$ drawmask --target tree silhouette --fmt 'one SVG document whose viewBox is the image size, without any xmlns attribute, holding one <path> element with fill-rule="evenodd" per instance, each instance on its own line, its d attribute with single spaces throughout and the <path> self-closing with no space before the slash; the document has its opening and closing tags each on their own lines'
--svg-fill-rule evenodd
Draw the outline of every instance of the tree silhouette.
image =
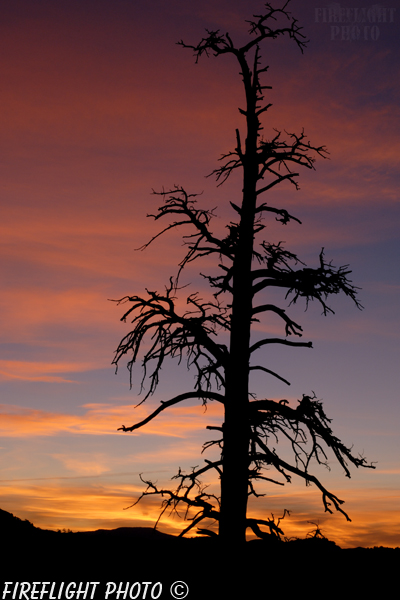
<svg viewBox="0 0 400 600">
<path fill-rule="evenodd" d="M 154 482 L 143 480 L 148 486 L 141 497 L 154 494 L 163 496 L 162 511 L 184 505 L 189 523 L 182 535 L 206 519 L 215 519 L 219 524 L 219 537 L 229 543 L 242 542 L 248 527 L 260 538 L 283 534 L 279 520 L 247 518 L 248 496 L 259 496 L 255 485 L 260 481 L 282 485 L 296 475 L 320 489 L 325 510 L 332 513 L 334 508 L 350 520 L 341 507 L 343 501 L 325 487 L 310 471 L 311 460 L 327 466 L 327 447 L 350 478 L 349 465 L 371 467 L 363 456 L 356 456 L 333 433 L 321 402 L 314 396 L 304 395 L 294 408 L 287 400 L 257 399 L 249 391 L 250 374 L 255 370 L 261 370 L 289 384 L 281 375 L 253 361 L 256 351 L 269 344 L 311 348 L 313 343 L 290 340 L 302 337 L 302 327 L 288 316 L 285 309 L 263 300 L 269 288 L 283 288 L 289 306 L 300 299 L 319 302 L 324 315 L 333 311 L 327 304 L 329 295 L 343 292 L 361 309 L 356 288 L 348 278 L 348 264 L 337 268 L 325 260 L 324 249 L 320 251 L 318 268 L 309 268 L 280 242 L 258 241 L 264 218 L 273 217 L 284 226 L 293 221 L 302 222 L 283 208 L 272 206 L 261 200 L 278 185 L 290 183 L 296 190 L 300 167 L 314 169 L 315 158 L 328 155 L 325 147 L 311 145 L 303 131 L 299 134 L 277 131 L 269 138 L 262 137 L 261 117 L 272 105 L 264 103 L 264 90 L 271 88 L 260 81 L 269 67 L 261 65 L 260 45 L 266 40 L 288 35 L 302 51 L 307 42 L 297 22 L 286 9 L 290 0 L 280 9 L 265 3 L 264 12 L 250 20 L 249 41 L 241 47 L 236 46 L 228 33 L 208 31 L 198 45 L 178 44 L 192 50 L 197 62 L 203 54 L 217 57 L 227 55 L 238 61 L 247 104 L 238 110 L 245 118 L 245 137 L 236 129 L 236 148 L 221 157 L 221 164 L 213 173 L 220 186 L 237 168 L 242 171 L 243 180 L 241 205 L 230 202 L 237 219 L 227 225 L 227 235 L 220 239 L 211 230 L 213 212 L 198 207 L 196 196 L 179 186 L 156 193 L 164 200 L 153 219 L 169 222 L 144 248 L 166 231 L 184 226 L 191 232 L 184 236 L 187 252 L 163 293 L 147 290 L 145 296 L 126 296 L 117 302 L 130 304 L 121 320 L 131 320 L 133 328 L 120 342 L 113 361 L 117 367 L 123 357 L 128 354 L 131 379 L 133 364 L 141 357 L 144 371 L 142 383 L 149 378 L 149 387 L 142 402 L 156 391 L 162 366 L 167 358 L 187 359 L 187 366 L 196 372 L 194 389 L 163 402 L 146 419 L 129 427 L 121 426 L 124 432 L 138 430 L 167 408 L 190 399 L 218 402 L 223 406 L 224 418 L 222 426 L 207 428 L 218 431 L 218 439 L 206 443 L 203 447 L 219 447 L 221 456 L 216 460 L 205 460 L 204 466 L 193 468 L 190 473 L 178 472 L 176 489 L 159 489 Z M 214 257 L 219 274 L 204 276 L 213 292 L 211 301 L 203 301 L 197 293 L 187 296 L 188 311 L 182 313 L 177 309 L 176 302 L 181 272 L 187 265 L 202 257 Z M 283 338 L 267 337 L 252 344 L 251 331 L 264 313 L 274 313 L 281 321 L 285 334 Z M 220 496 L 209 493 L 201 478 L 216 470 L 221 484 Z M 280 456 L 274 446 L 281 435 L 289 441 L 293 452 L 293 461 L 289 463 Z M 265 475 L 272 467 L 277 471 L 277 479 Z"/>
</svg>

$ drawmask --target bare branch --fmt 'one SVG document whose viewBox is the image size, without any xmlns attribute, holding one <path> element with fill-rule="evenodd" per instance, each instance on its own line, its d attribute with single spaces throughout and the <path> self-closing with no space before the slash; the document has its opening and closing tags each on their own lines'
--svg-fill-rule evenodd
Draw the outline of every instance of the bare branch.
<svg viewBox="0 0 400 600">
<path fill-rule="evenodd" d="M 219 304 L 203 303 L 194 295 L 188 297 L 187 302 L 195 306 L 195 310 L 179 315 L 175 309 L 174 299 L 172 295 L 173 287 L 172 281 L 164 296 L 148 290 L 148 300 L 137 296 L 122 298 L 118 303 L 129 302 L 133 304 L 120 320 L 125 321 L 132 312 L 137 313 L 132 322 L 135 328 L 122 339 L 117 349 L 113 362 L 117 366 L 122 357 L 131 352 L 132 356 L 128 363 L 131 376 L 133 365 L 136 361 L 145 336 L 150 336 L 152 341 L 150 348 L 146 351 L 142 362 L 143 370 L 142 388 L 147 375 L 147 366 L 154 361 L 155 366 L 150 378 L 150 388 L 144 399 L 153 394 L 158 384 L 160 370 L 166 357 L 177 357 L 180 362 L 186 353 L 189 368 L 192 364 L 198 371 L 196 390 L 202 390 L 203 382 L 209 392 L 212 377 L 216 379 L 218 385 L 224 385 L 224 379 L 219 370 L 226 364 L 228 350 L 223 344 L 219 344 L 212 339 L 219 328 L 229 327 L 223 316 L 224 310 Z"/>
<path fill-rule="evenodd" d="M 305 297 L 307 309 L 310 300 L 316 300 L 323 306 L 323 314 L 335 312 L 325 303 L 328 296 L 342 292 L 351 298 L 359 309 L 363 308 L 357 297 L 357 287 L 353 286 L 347 276 L 351 273 L 347 264 L 336 269 L 331 262 L 327 263 L 324 259 L 324 247 L 319 255 L 320 265 L 317 269 L 306 268 L 294 270 L 290 265 L 290 261 L 297 263 L 301 261 L 293 254 L 283 249 L 280 241 L 278 245 L 262 243 L 266 256 L 257 255 L 268 264 L 266 269 L 257 269 L 252 272 L 253 280 L 257 278 L 263 278 L 263 280 L 253 286 L 253 295 L 270 286 L 287 288 L 286 299 L 290 294 L 295 295 L 289 304 L 295 304 L 299 297 Z"/>
<path fill-rule="evenodd" d="M 160 495 L 165 498 L 162 502 L 162 509 L 158 519 L 155 525 L 156 528 L 164 513 L 170 508 L 170 514 L 174 513 L 180 516 L 177 509 L 181 503 L 185 508 L 184 518 L 190 520 L 190 525 L 180 533 L 180 538 L 184 535 L 204 519 L 208 519 L 219 520 L 219 510 L 215 507 L 215 503 L 219 508 L 219 498 L 212 494 L 208 494 L 197 478 L 197 473 L 194 468 L 191 474 L 184 475 L 179 468 L 179 473 L 174 477 L 181 480 L 175 492 L 168 489 L 158 489 L 156 484 L 150 481 L 144 480 L 140 474 L 141 479 L 148 487 L 135 502 L 126 508 L 131 508 L 147 496 L 154 495 Z M 194 517 L 189 517 L 189 509 L 195 509 L 197 511 Z M 196 494 L 194 498 L 191 496 L 192 492 Z M 189 483 L 185 482 L 189 479 Z"/>
<path fill-rule="evenodd" d="M 261 366 L 252 366 L 251 365 L 250 370 L 261 370 L 267 373 L 272 375 L 283 382 L 288 385 L 291 383 L 271 370 Z"/>
<path fill-rule="evenodd" d="M 281 539 L 280 537 L 283 533 L 282 529 L 279 527 L 280 523 L 285 517 L 286 515 L 290 515 L 290 513 L 286 508 L 282 517 L 275 522 L 275 518 L 272 513 L 272 519 L 265 520 L 259 519 L 247 519 L 246 521 L 247 527 L 250 527 L 257 536 L 262 539 L 268 539 L 272 536 Z M 270 530 L 269 534 L 260 529 L 260 525 L 267 526 Z"/>
<path fill-rule="evenodd" d="M 221 394 L 200 390 L 198 391 L 181 394 L 167 401 L 162 401 L 159 407 L 143 420 L 137 424 L 127 427 L 123 425 L 117 431 L 131 432 L 144 426 L 164 410 L 167 408 L 185 400 L 195 398 L 202 399 L 203 403 L 207 400 L 215 400 L 222 403 L 224 402 L 224 398 Z"/>
<path fill-rule="evenodd" d="M 301 337 L 303 329 L 300 325 L 296 323 L 286 315 L 286 311 L 275 306 L 270 304 L 262 305 L 254 308 L 252 312 L 253 316 L 262 312 L 271 311 L 278 315 L 286 322 L 285 329 L 286 336 L 293 334 L 297 336 Z"/>
<path fill-rule="evenodd" d="M 283 209 L 279 209 L 267 206 L 266 204 L 262 204 L 256 209 L 256 213 L 261 212 L 272 212 L 276 214 L 280 215 L 281 218 L 276 217 L 276 220 L 286 225 L 290 220 L 294 220 L 301 224 L 301 221 L 292 215 L 290 215 L 287 211 Z M 276 182 L 257 192 L 259 194 L 264 191 L 265 191 L 274 185 L 280 181 L 276 181 Z M 281 181 L 289 177 L 289 174 L 280 178 Z"/>
<path fill-rule="evenodd" d="M 250 25 L 250 33 L 257 37 L 241 49 L 246 52 L 255 45 L 259 44 L 263 39 L 268 38 L 276 39 L 279 36 L 287 34 L 294 40 L 302 52 L 307 44 L 307 38 L 300 32 L 303 28 L 298 25 L 298 21 L 290 16 L 286 8 L 290 0 L 288 0 L 281 9 L 274 9 L 269 3 L 264 4 L 267 10 L 263 15 L 254 15 L 255 21 L 251 20 L 247 21 Z M 267 24 L 271 21 L 276 21 L 280 15 L 291 22 L 290 27 L 272 28 Z"/>
<path fill-rule="evenodd" d="M 254 352 L 263 346 L 269 344 L 282 344 L 287 346 L 298 347 L 303 347 L 312 348 L 312 342 L 292 342 L 285 339 L 275 338 L 267 338 L 269 339 L 264 339 L 257 342 L 250 347 L 250 353 Z"/>
</svg>

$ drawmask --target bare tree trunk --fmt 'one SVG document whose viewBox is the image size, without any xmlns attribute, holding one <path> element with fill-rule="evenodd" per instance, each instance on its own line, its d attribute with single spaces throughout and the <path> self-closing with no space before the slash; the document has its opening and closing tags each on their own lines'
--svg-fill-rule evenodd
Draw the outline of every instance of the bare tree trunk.
<svg viewBox="0 0 400 600">
<path fill-rule="evenodd" d="M 257 140 L 259 121 L 256 115 L 256 89 L 251 84 L 251 75 L 244 60 L 241 65 L 246 94 L 246 105 L 247 127 L 246 148 L 243 158 L 243 196 L 238 240 L 233 269 L 233 283 L 230 349 L 229 367 L 226 372 L 225 416 L 223 432 L 223 473 L 221 479 L 221 508 L 219 534 L 222 540 L 231 543 L 246 541 L 246 519 L 248 494 L 249 446 L 250 441 L 249 394 L 250 340 L 252 311 L 252 262 L 254 239 L 254 222 L 256 206 L 256 186 L 258 178 L 257 147 Z"/>
</svg>

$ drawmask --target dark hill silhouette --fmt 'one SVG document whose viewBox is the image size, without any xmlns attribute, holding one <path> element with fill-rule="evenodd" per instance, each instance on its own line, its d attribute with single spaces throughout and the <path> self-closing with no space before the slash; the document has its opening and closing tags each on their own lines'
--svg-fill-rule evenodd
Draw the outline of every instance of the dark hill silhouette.
<svg viewBox="0 0 400 600">
<path fill-rule="evenodd" d="M 98 538 L 101 537 L 126 538 L 132 541 L 140 541 L 138 540 L 158 542 L 159 541 L 170 541 L 178 540 L 177 537 L 154 529 L 149 527 L 122 527 L 110 530 L 100 529 L 92 531 L 78 532 L 78 535 L 84 535 Z"/>
<path fill-rule="evenodd" d="M 124 527 L 108 530 L 75 532 L 45 530 L 0 509 L 0 529 L 2 553 L 0 560 L 0 582 L 67 581 L 101 582 L 93 600 L 103 599 L 106 582 L 162 581 L 163 587 L 161 599 L 172 598 L 168 591 L 174 581 L 185 581 L 189 586 L 188 600 L 200 599 L 205 600 L 240 598 L 250 599 L 284 591 L 287 599 L 304 585 L 311 590 L 316 584 L 330 590 L 346 591 L 345 597 L 358 596 L 364 589 L 366 593 L 374 580 L 384 586 L 396 577 L 394 567 L 400 561 L 400 549 L 377 548 L 344 550 L 321 535 L 286 542 L 274 540 L 253 540 L 240 548 L 222 549 L 218 539 L 205 536 L 194 538 L 180 538 L 146 527 Z M 231 564 L 229 581 L 219 579 L 219 574 L 226 559 Z M 382 587 L 379 595 L 384 596 Z"/>
<path fill-rule="evenodd" d="M 0 529 L 2 537 L 6 535 L 18 535 L 27 536 L 37 534 L 43 531 L 39 528 L 35 527 L 31 522 L 27 520 L 23 520 L 4 510 L 0 509 Z"/>
</svg>

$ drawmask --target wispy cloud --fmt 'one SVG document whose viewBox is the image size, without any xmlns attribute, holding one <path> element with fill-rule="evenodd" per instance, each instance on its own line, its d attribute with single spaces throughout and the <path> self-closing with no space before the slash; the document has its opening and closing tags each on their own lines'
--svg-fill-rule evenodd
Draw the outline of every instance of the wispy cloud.
<svg viewBox="0 0 400 600">
<path fill-rule="evenodd" d="M 13 380 L 38 381 L 64 383 L 76 383 L 74 379 L 63 376 L 61 373 L 72 373 L 81 372 L 98 368 L 98 364 L 90 363 L 83 364 L 79 363 L 54 363 L 36 362 L 22 361 L 0 360 L 0 380 Z M 56 372 L 56 375 L 51 374 Z"/>
<path fill-rule="evenodd" d="M 34 409 L 20 408 L 9 405 L 0 405 L 1 418 L 0 431 L 4 437 L 55 436 L 61 433 L 87 435 L 124 435 L 116 430 L 124 424 L 128 426 L 140 422 L 151 412 L 147 407 L 131 405 L 117 406 L 102 404 L 87 404 L 82 407 L 86 412 L 82 415 L 65 414 Z M 207 424 L 214 423 L 221 414 L 220 408 L 210 404 L 206 411 L 202 406 L 188 407 L 173 407 L 147 424 L 143 429 L 130 435 L 156 435 L 186 438 L 202 428 Z"/>
</svg>

